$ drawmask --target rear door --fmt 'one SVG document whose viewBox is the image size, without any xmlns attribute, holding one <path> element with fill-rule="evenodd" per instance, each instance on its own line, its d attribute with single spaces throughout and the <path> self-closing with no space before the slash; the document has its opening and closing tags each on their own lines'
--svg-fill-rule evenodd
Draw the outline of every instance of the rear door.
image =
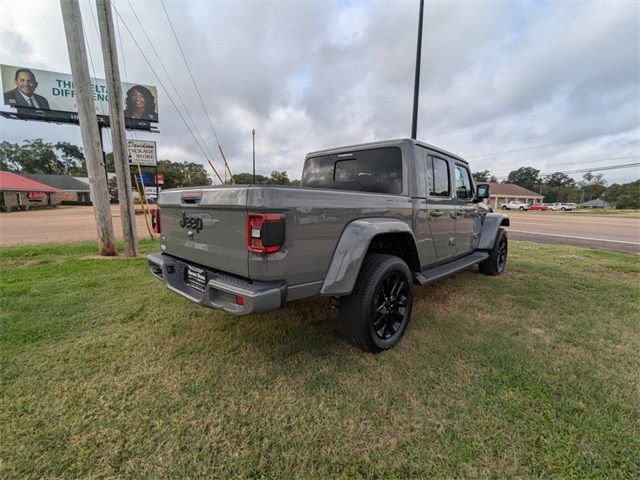
<svg viewBox="0 0 640 480">
<path fill-rule="evenodd" d="M 456 208 L 455 233 L 456 254 L 463 254 L 472 250 L 473 240 L 477 211 L 476 206 L 473 202 L 475 194 L 471 175 L 467 166 L 458 162 L 453 163 Z"/>
<path fill-rule="evenodd" d="M 439 261 L 455 254 L 455 222 L 456 204 L 452 201 L 451 172 L 449 161 L 443 156 L 432 155 L 427 158 L 426 168 L 427 172 L 427 222 L 434 241 L 437 256 Z"/>
<path fill-rule="evenodd" d="M 159 204 L 161 219 L 161 241 L 163 252 L 187 261 L 214 269 L 247 277 L 248 273 L 248 256 L 246 230 L 246 207 L 248 186 L 240 187 L 217 187 L 202 189 L 170 190 L 161 192 Z"/>
</svg>

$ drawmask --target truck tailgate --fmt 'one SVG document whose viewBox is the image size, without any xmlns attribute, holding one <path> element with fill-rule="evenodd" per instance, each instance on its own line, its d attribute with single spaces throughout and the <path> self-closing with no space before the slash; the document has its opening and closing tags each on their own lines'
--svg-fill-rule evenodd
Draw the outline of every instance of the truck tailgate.
<svg viewBox="0 0 640 480">
<path fill-rule="evenodd" d="M 246 207 L 248 186 L 183 189 L 170 190 L 161 193 L 159 203 L 161 214 L 161 241 L 164 253 L 210 268 L 246 277 L 248 276 L 248 251 L 246 245 Z"/>
</svg>

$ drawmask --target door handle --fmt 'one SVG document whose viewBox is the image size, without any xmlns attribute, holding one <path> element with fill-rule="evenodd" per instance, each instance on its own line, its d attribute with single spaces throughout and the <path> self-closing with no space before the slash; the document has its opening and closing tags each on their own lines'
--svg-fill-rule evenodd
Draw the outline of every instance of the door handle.
<svg viewBox="0 0 640 480">
<path fill-rule="evenodd" d="M 434 218 L 438 218 L 444 215 L 444 212 L 440 210 L 434 210 L 429 213 L 430 217 Z"/>
</svg>

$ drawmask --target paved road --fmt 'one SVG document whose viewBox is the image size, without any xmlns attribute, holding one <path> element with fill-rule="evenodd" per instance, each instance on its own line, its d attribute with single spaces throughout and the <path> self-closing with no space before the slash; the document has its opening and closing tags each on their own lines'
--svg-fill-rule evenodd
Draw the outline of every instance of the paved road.
<svg viewBox="0 0 640 480">
<path fill-rule="evenodd" d="M 508 228 L 510 238 L 545 243 L 555 243 L 613 250 L 640 254 L 640 218 L 597 216 L 556 212 L 508 212 L 512 225 Z M 86 241 L 93 241 L 97 239 L 92 207 L 60 207 L 50 210 L 37 210 L 26 212 L 0 213 L 0 247 L 16 245 Z M 117 238 L 122 238 L 118 206 L 112 206 L 114 230 Z M 142 215 L 136 215 L 138 238 L 149 238 Z"/>
<path fill-rule="evenodd" d="M 525 240 L 543 243 L 554 243 L 604 249 L 640 254 L 640 218 L 634 217 L 592 215 L 561 212 L 507 212 L 512 224 L 508 229 L 510 238 L 518 240 Z"/>
<path fill-rule="evenodd" d="M 0 247 L 20 245 L 52 243 L 62 243 L 84 241 L 97 241 L 96 226 L 92 207 L 70 206 L 64 206 L 53 209 L 34 210 L 26 212 L 12 212 L 0 214 Z M 122 232 L 120 219 L 119 206 L 112 204 L 112 209 L 114 232 L 117 239 L 122 239 Z M 144 216 L 139 214 L 136 218 L 137 233 L 139 238 L 149 238 L 145 224 Z"/>
</svg>

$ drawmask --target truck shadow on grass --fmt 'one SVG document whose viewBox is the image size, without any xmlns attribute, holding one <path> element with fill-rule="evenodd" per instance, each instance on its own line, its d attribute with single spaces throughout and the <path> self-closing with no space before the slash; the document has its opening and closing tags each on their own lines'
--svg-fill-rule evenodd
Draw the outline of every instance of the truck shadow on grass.
<svg viewBox="0 0 640 480">
<path fill-rule="evenodd" d="M 285 308 L 271 312 L 245 317 L 234 317 L 224 316 L 224 323 L 230 322 L 230 328 L 238 330 L 233 334 L 250 348 L 259 349 L 269 357 L 286 357 L 300 355 L 316 357 L 366 355 L 371 355 L 350 344 L 343 335 L 340 327 L 337 307 L 332 307 L 328 298 L 315 297 L 288 303 Z M 411 336 L 429 334 L 429 324 L 438 316 L 451 313 L 462 304 L 472 304 L 472 300 L 464 301 L 470 290 L 476 289 L 476 283 L 487 278 L 476 271 L 466 271 L 432 285 L 413 288 L 414 299 L 412 315 L 407 331 L 398 348 Z"/>
</svg>

